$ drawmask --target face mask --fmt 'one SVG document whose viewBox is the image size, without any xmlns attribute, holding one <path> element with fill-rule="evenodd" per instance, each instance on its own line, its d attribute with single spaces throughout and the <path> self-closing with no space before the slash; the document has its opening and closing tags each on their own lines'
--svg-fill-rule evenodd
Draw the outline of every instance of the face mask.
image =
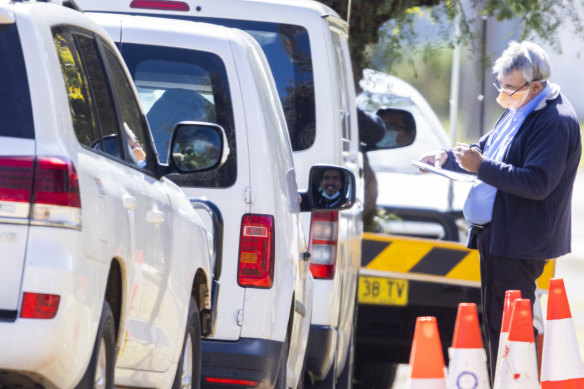
<svg viewBox="0 0 584 389">
<path fill-rule="evenodd" d="M 332 200 L 336 198 L 341 194 L 339 193 L 341 192 L 337 191 L 332 195 L 328 195 L 322 188 L 319 188 L 319 192 L 320 191 L 322 196 L 329 200 Z"/>
<path fill-rule="evenodd" d="M 504 109 L 511 108 L 516 108 L 522 106 L 526 99 L 529 91 L 529 87 L 526 91 L 520 91 L 515 93 L 511 96 L 503 92 L 500 92 L 496 100 L 499 105 Z"/>
</svg>

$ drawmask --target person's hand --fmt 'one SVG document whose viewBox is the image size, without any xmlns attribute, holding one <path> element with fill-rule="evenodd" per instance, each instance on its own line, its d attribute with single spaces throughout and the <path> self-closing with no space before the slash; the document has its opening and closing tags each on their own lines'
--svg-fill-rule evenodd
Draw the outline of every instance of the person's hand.
<svg viewBox="0 0 584 389">
<path fill-rule="evenodd" d="M 441 168 L 447 163 L 448 159 L 448 155 L 446 151 L 444 150 L 440 150 L 440 151 L 430 154 L 423 156 L 420 158 L 420 162 L 426 163 L 432 165 L 433 165 L 438 168 Z M 426 170 L 420 169 L 421 172 L 427 172 Z"/>
<path fill-rule="evenodd" d="M 456 147 L 452 150 L 455 157 L 457 163 L 464 169 L 468 171 L 473 173 L 477 173 L 482 162 L 483 156 L 481 152 L 475 147 L 470 147 L 469 145 L 458 143 Z"/>
</svg>

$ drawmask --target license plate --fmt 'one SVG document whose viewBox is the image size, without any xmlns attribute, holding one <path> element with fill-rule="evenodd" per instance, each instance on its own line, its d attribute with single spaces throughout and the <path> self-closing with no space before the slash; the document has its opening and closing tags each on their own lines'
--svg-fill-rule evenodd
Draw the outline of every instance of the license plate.
<svg viewBox="0 0 584 389">
<path fill-rule="evenodd" d="M 359 280 L 359 300 L 358 298 L 359 303 L 381 305 L 392 305 L 403 306 L 407 305 L 408 299 L 408 288 L 409 284 L 408 280 L 368 276 L 360 275 Z"/>
</svg>

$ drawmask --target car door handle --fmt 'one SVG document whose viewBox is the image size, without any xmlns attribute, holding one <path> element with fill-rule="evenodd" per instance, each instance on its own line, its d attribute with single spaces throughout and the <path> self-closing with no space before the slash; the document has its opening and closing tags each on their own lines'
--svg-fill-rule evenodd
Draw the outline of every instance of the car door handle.
<svg viewBox="0 0 584 389">
<path fill-rule="evenodd" d="M 306 262 L 311 260 L 311 253 L 309 251 L 305 251 L 301 253 L 301 259 Z"/>
<path fill-rule="evenodd" d="M 136 198 L 127 193 L 125 193 L 122 197 L 122 201 L 124 208 L 128 209 L 129 210 L 133 210 L 136 206 L 137 205 Z"/>
<path fill-rule="evenodd" d="M 153 209 L 147 212 L 147 221 L 153 224 L 158 224 L 162 223 L 165 219 L 164 214 L 163 212 L 157 209 Z"/>
</svg>

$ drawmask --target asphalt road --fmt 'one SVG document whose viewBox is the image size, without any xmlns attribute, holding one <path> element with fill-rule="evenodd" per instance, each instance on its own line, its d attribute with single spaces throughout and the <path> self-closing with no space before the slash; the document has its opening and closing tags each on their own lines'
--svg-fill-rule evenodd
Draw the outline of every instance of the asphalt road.
<svg viewBox="0 0 584 389">
<path fill-rule="evenodd" d="M 558 259 L 556 265 L 555 277 L 563 278 L 570 306 L 581 356 L 584 356 L 584 248 L 584 171 L 577 176 L 573 195 L 572 224 L 572 253 Z M 409 365 L 400 365 L 397 374 L 395 382 L 391 389 L 406 389 L 409 372 Z M 542 299 L 542 311 L 545 318 L 546 306 L 547 300 Z"/>
</svg>

